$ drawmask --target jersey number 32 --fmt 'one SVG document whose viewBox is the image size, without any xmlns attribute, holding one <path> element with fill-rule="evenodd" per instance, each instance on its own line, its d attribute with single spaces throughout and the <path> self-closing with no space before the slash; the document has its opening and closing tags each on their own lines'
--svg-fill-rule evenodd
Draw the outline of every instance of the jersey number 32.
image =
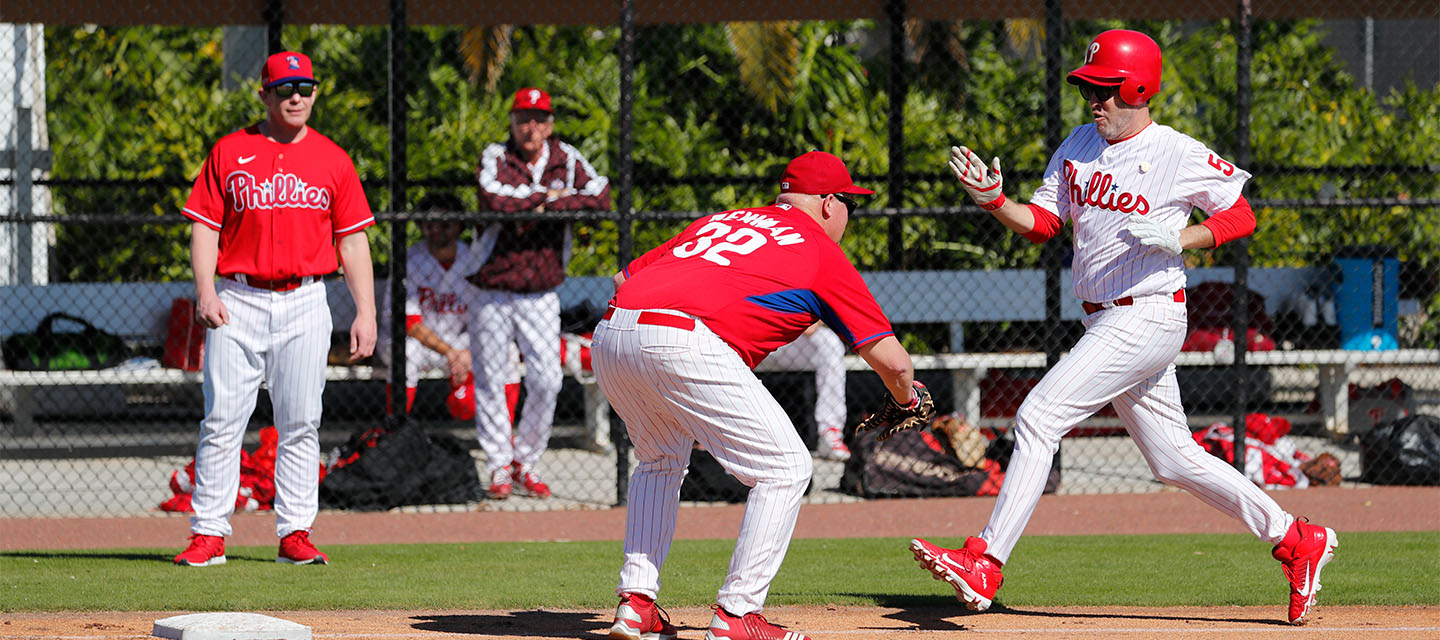
<svg viewBox="0 0 1440 640">
<path fill-rule="evenodd" d="M 731 259 L 724 254 L 748 255 L 768 243 L 768 238 L 756 230 L 745 227 L 734 229 L 729 225 L 719 222 L 711 222 L 698 230 L 697 236 L 693 241 L 682 244 L 673 249 L 673 254 L 680 258 L 688 258 L 698 255 L 702 258 L 723 266 L 731 266 Z M 723 238 L 723 242 L 715 242 Z"/>
</svg>

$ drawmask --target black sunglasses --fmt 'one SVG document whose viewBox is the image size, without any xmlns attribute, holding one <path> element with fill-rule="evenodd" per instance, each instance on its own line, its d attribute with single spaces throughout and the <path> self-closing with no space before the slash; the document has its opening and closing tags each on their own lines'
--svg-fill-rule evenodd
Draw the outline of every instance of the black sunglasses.
<svg viewBox="0 0 1440 640">
<path fill-rule="evenodd" d="M 301 97 L 311 97 L 314 93 L 316 84 L 308 82 L 295 81 L 289 83 L 277 85 L 270 88 L 276 96 L 282 99 L 287 99 L 298 92 Z"/>
<path fill-rule="evenodd" d="M 1080 83 L 1078 86 L 1080 92 L 1085 99 L 1089 101 L 1100 102 L 1105 102 L 1118 93 L 1119 86 L 1103 86 L 1086 83 Z"/>
<path fill-rule="evenodd" d="M 841 202 L 847 208 L 847 216 L 853 215 L 854 212 L 858 205 L 857 201 L 841 193 L 833 193 L 829 196 L 832 196 Z"/>
</svg>

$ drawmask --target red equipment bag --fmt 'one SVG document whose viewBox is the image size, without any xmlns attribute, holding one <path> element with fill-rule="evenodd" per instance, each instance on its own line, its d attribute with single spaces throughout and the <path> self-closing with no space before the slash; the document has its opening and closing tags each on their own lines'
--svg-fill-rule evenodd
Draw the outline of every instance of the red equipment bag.
<svg viewBox="0 0 1440 640">
<path fill-rule="evenodd" d="M 168 331 L 162 359 L 163 366 L 188 371 L 199 371 L 202 367 L 206 330 L 195 317 L 195 301 L 189 298 L 175 298 L 172 303 L 168 323 Z"/>
</svg>

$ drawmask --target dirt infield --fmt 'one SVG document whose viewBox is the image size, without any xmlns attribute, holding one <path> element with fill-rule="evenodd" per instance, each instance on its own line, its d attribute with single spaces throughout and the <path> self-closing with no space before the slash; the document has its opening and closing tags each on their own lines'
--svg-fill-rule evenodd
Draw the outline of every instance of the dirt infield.
<svg viewBox="0 0 1440 640">
<path fill-rule="evenodd" d="M 815 638 L 962 638 L 979 633 L 1002 637 L 1075 638 L 1252 638 L 1281 633 L 1303 638 L 1374 639 L 1440 638 L 1440 607 L 1328 607 L 1322 602 L 1310 625 L 1297 628 L 1282 623 L 1283 606 L 1151 608 L 1085 607 L 1004 609 L 974 615 L 959 607 L 779 607 L 765 611 L 772 621 Z M 314 536 L 319 545 L 532 540 L 614 540 L 624 535 L 624 508 L 576 511 L 436 513 L 322 513 Z M 310 611 L 265 613 L 310 626 L 316 638 L 441 639 L 604 638 L 610 621 L 610 611 Z M 1050 496 L 1042 499 L 1026 532 L 1030 535 L 1097 534 L 1244 533 L 1239 524 L 1180 491 L 1145 494 Z M 963 537 L 982 529 L 993 504 L 991 497 L 805 505 L 796 532 L 797 537 Z M 1440 488 L 1322 488 L 1271 493 L 1285 509 L 1341 531 L 1440 530 Z M 179 548 L 187 532 L 186 518 L 173 516 L 110 519 L 0 519 L 0 546 L 7 550 L 144 547 Z M 150 638 L 153 621 L 183 612 L 120 613 L 8 614 L 0 624 L 0 640 L 42 638 Z M 741 513 L 739 505 L 686 507 L 680 513 L 678 538 L 702 539 L 737 530 Z M 236 515 L 231 545 L 274 545 L 273 517 L 268 515 Z M 683 638 L 701 639 L 710 617 L 707 609 L 682 608 L 669 611 Z"/>
<path fill-rule="evenodd" d="M 1440 607 L 1324 607 L 1307 627 L 1293 627 L 1278 621 L 1279 607 L 1098 608 L 1090 607 L 1008 609 L 977 614 L 966 612 L 957 604 L 952 608 L 830 607 L 780 607 L 766 611 L 771 621 L 819 640 L 830 638 L 857 640 L 911 638 L 935 640 L 984 636 L 1090 640 L 1115 637 L 1154 639 L 1236 639 L 1262 637 L 1350 640 L 1403 640 L 1440 637 Z M 316 639 L 332 638 L 513 640 L 565 638 L 604 639 L 612 618 L 609 611 L 536 610 L 532 611 L 434 611 L 270 612 L 274 616 L 309 626 Z M 13 614 L 0 623 L 0 638 L 75 638 L 112 639 L 149 637 L 155 621 L 175 613 Z M 682 608 L 669 611 L 681 639 L 703 639 L 711 615 L 708 609 Z"/>
</svg>

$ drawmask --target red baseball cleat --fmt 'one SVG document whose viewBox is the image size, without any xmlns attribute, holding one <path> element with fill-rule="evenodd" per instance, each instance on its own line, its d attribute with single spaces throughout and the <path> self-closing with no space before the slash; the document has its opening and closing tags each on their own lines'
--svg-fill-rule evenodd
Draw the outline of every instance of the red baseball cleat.
<svg viewBox="0 0 1440 640">
<path fill-rule="evenodd" d="M 1282 568 L 1290 584 L 1290 596 L 1288 617 L 1291 624 L 1300 625 L 1306 622 L 1305 618 L 1310 612 L 1315 602 L 1317 592 L 1321 589 L 1320 578 L 1321 570 L 1334 556 L 1333 550 L 1338 546 L 1338 537 L 1332 529 L 1309 524 L 1296 519 L 1282 540 L 1272 551 L 1272 556 L 1282 563 Z"/>
<path fill-rule="evenodd" d="M 704 640 L 811 640 L 808 636 L 799 633 L 787 631 L 780 627 L 770 623 L 761 614 L 753 612 L 740 616 L 732 615 L 717 604 L 712 606 L 715 612 Z"/>
<path fill-rule="evenodd" d="M 512 463 L 510 470 L 511 479 L 523 489 L 530 496 L 538 498 L 549 498 L 552 494 L 550 488 L 532 471 L 524 471 L 519 463 Z"/>
<path fill-rule="evenodd" d="M 936 579 L 945 581 L 955 589 L 957 598 L 971 610 L 982 611 L 988 609 L 1003 581 L 1001 563 L 985 553 L 987 547 L 985 541 L 977 537 L 969 537 L 962 549 L 948 549 L 936 546 L 922 539 L 912 539 L 911 549 L 915 559 L 932 573 Z"/>
<path fill-rule="evenodd" d="M 612 640 L 676 640 L 678 630 L 668 621 L 668 615 L 648 596 L 636 593 L 627 592 L 621 595 L 621 601 L 616 611 L 615 620 L 607 636 Z"/>
<path fill-rule="evenodd" d="M 492 472 L 491 483 L 487 491 L 487 497 L 492 500 L 506 500 L 511 494 L 513 489 L 510 478 L 510 473 L 504 468 L 500 468 Z"/>
<path fill-rule="evenodd" d="M 224 537 L 201 534 L 191 534 L 190 542 L 186 549 L 175 557 L 173 561 L 178 565 L 200 567 L 226 564 Z"/>
<path fill-rule="evenodd" d="M 291 532 L 280 540 L 278 555 L 276 561 L 278 563 L 299 565 L 312 564 L 328 565 L 328 556 L 317 549 L 309 540 L 309 531 L 304 529 Z"/>
</svg>

